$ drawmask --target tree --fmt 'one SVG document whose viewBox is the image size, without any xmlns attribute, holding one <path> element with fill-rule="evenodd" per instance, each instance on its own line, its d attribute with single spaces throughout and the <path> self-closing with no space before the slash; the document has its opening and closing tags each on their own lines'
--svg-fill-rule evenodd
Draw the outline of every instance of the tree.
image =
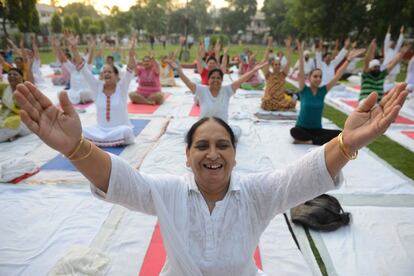
<svg viewBox="0 0 414 276">
<path fill-rule="evenodd" d="M 3 29 L 7 37 L 6 22 L 8 21 L 9 23 L 16 24 L 21 32 L 38 32 L 40 27 L 39 16 L 35 5 L 37 0 L 2 0 L 0 6 L 0 12 L 3 19 L 2 22 Z"/>
<path fill-rule="evenodd" d="M 81 34 L 81 29 L 79 16 L 76 14 L 72 14 L 72 17 L 73 29 L 76 34 Z"/>
<path fill-rule="evenodd" d="M 297 35 L 298 31 L 291 23 L 286 16 L 287 11 L 286 0 L 265 0 L 262 9 L 263 14 L 264 12 L 266 25 L 270 27 L 270 32 L 273 37 L 277 40 L 282 40 L 289 35 Z"/>
<path fill-rule="evenodd" d="M 63 30 L 62 23 L 60 16 L 56 13 L 52 15 L 51 24 L 52 33 L 62 33 L 62 28 Z"/>
<path fill-rule="evenodd" d="M 252 17 L 256 14 L 257 6 L 257 0 L 226 0 L 228 3 L 229 9 L 225 11 L 226 15 L 231 17 L 231 19 L 228 19 L 228 22 L 231 22 L 231 25 L 225 26 L 230 28 L 232 34 L 236 33 L 240 30 L 245 31 L 246 27 L 250 24 Z"/>
<path fill-rule="evenodd" d="M 97 27 L 98 27 L 98 31 L 101 35 L 102 34 L 106 33 L 106 25 L 104 21 L 105 20 L 100 19 L 99 20 L 95 22 Z"/>
<path fill-rule="evenodd" d="M 192 0 L 188 6 L 188 19 L 191 24 L 188 24 L 190 28 L 189 28 L 188 32 L 197 35 L 205 34 L 207 26 L 211 26 L 212 21 L 212 17 L 207 11 L 210 6 L 210 0 Z"/>
<path fill-rule="evenodd" d="M 63 25 L 65 29 L 73 29 L 73 21 L 72 16 L 65 14 L 67 15 L 64 15 Z"/>
<path fill-rule="evenodd" d="M 92 21 L 91 17 L 87 16 L 88 17 L 83 17 L 81 21 L 81 27 L 80 25 L 81 34 L 85 34 L 89 33 L 89 28 L 92 23 Z"/>
<path fill-rule="evenodd" d="M 97 12 L 94 8 L 93 6 L 82 4 L 84 3 L 72 3 L 63 7 L 63 13 L 64 15 L 68 15 L 77 14 L 80 18 L 85 17 L 97 18 L 98 17 L 98 13 Z"/>
<path fill-rule="evenodd" d="M 148 0 L 147 4 L 144 8 L 145 19 L 144 24 L 145 29 L 148 33 L 155 34 L 160 34 L 165 33 L 167 20 L 166 11 L 168 8 L 169 1 L 165 0 Z"/>
</svg>

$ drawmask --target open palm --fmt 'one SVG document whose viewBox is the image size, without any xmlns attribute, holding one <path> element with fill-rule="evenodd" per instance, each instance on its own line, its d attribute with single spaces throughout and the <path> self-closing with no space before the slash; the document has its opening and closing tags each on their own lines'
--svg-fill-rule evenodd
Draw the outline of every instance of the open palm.
<svg viewBox="0 0 414 276">
<path fill-rule="evenodd" d="M 68 156 L 74 150 L 80 139 L 82 131 L 80 119 L 69 100 L 65 91 L 59 95 L 60 103 L 64 111 L 62 111 L 52 104 L 52 102 L 30 82 L 26 82 L 23 84 L 19 84 L 15 92 L 16 99 L 21 108 L 21 116 L 22 120 L 32 132 L 39 136 L 42 141 L 54 149 Z"/>
<path fill-rule="evenodd" d="M 362 104 L 350 114 L 345 123 L 343 133 L 344 141 L 348 148 L 354 152 L 373 141 L 385 132 L 398 115 L 400 109 L 404 102 L 408 92 L 405 90 L 406 84 L 400 84 L 393 88 L 390 93 L 381 100 L 380 104 L 374 107 L 377 97 L 376 93 L 371 93 Z"/>
</svg>

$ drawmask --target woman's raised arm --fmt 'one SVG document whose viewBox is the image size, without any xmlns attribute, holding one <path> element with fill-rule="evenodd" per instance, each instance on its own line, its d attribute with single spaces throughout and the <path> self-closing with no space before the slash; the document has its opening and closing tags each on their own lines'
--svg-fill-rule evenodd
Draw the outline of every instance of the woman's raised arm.
<svg viewBox="0 0 414 276">
<path fill-rule="evenodd" d="M 111 170 L 111 163 L 110 156 L 106 153 L 87 140 L 83 139 L 81 123 L 78 115 L 71 103 L 66 92 L 62 92 L 59 96 L 60 104 L 63 110 L 58 109 L 47 97 L 30 82 L 26 82 L 23 84 L 19 84 L 15 93 L 16 99 L 21 108 L 21 119 L 33 133 L 34 133 L 47 145 L 65 155 L 82 174 L 98 188 L 106 193 L 108 189 L 109 181 Z"/>
<path fill-rule="evenodd" d="M 373 92 L 366 99 L 363 103 L 348 116 L 343 131 L 341 135 L 327 143 L 325 149 L 325 159 L 327 168 L 331 176 L 335 177 L 346 163 L 356 157 L 358 150 L 372 142 L 384 133 L 396 118 L 404 102 L 407 95 L 406 84 L 399 84 L 390 91 L 380 102 L 376 107 L 377 94 Z"/>
</svg>

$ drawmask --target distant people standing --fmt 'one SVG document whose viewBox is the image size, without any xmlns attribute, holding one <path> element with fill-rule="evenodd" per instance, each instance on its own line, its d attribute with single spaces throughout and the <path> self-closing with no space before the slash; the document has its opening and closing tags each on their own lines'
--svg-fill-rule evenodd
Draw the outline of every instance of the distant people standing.
<svg viewBox="0 0 414 276">
<path fill-rule="evenodd" d="M 191 49 L 194 43 L 194 39 L 192 35 L 188 35 L 187 38 L 188 48 Z"/>
<path fill-rule="evenodd" d="M 398 39 L 396 44 L 391 38 L 391 26 L 389 26 L 385 37 L 384 44 L 384 60 L 382 65 L 383 67 L 387 67 L 388 65 L 399 52 L 403 44 L 404 40 L 404 26 L 402 26 L 401 25 L 399 38 Z M 400 65 L 399 63 L 395 65 L 395 66 L 388 74 L 388 75 L 385 80 L 386 83 L 391 84 L 391 85 L 395 83 L 396 78 L 400 71 Z"/>
<path fill-rule="evenodd" d="M 152 51 L 154 48 L 155 38 L 153 34 L 151 34 L 149 40 L 150 38 L 150 43 Z"/>
<path fill-rule="evenodd" d="M 322 69 L 322 81 L 321 85 L 325 85 L 333 79 L 335 75 L 335 69 L 341 62 L 346 56 L 348 52 L 347 50 L 350 45 L 350 40 L 349 38 L 345 41 L 344 46 L 336 56 L 332 60 L 332 53 L 327 52 L 322 55 L 322 40 L 319 44 L 319 46 L 316 50 L 316 54 L 315 58 L 316 62 L 316 68 Z"/>
<path fill-rule="evenodd" d="M 204 46 L 207 51 L 209 50 L 210 42 L 210 37 L 208 36 L 207 35 L 204 39 Z"/>
<path fill-rule="evenodd" d="M 166 40 L 167 40 L 165 35 L 164 34 L 160 36 L 160 40 L 162 44 L 164 50 L 166 47 Z"/>
<path fill-rule="evenodd" d="M 408 46 L 404 46 L 396 56 L 388 63 L 386 67 L 381 65 L 379 60 L 374 58 L 376 47 L 377 47 L 375 38 L 371 43 L 366 54 L 364 62 L 363 72 L 361 76 L 361 90 L 359 96 L 359 100 L 360 102 L 366 98 L 374 90 L 378 95 L 377 102 L 381 101 L 384 93 L 384 81 L 389 72 L 399 63 L 406 52 L 409 48 Z"/>
</svg>

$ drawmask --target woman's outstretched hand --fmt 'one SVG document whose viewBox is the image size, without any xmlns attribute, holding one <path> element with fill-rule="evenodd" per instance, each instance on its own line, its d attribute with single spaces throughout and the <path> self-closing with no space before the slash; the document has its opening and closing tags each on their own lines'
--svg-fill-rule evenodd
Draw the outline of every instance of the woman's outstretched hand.
<svg viewBox="0 0 414 276">
<path fill-rule="evenodd" d="M 376 93 L 371 93 L 361 105 L 350 114 L 345 123 L 343 134 L 344 145 L 351 151 L 354 152 L 372 142 L 386 131 L 392 122 L 396 119 L 408 93 L 405 89 L 407 84 L 399 84 L 392 89 L 390 93 L 383 97 L 379 104 L 375 106 L 377 95 Z"/>
<path fill-rule="evenodd" d="M 20 116 L 22 120 L 32 132 L 39 136 L 40 139 L 49 146 L 67 156 L 71 154 L 78 144 L 81 138 L 82 129 L 79 117 L 69 100 L 67 93 L 63 92 L 58 95 L 63 112 L 57 107 L 39 90 L 31 82 L 26 82 L 23 84 L 18 84 L 15 93 L 16 100 L 21 108 Z"/>
</svg>

